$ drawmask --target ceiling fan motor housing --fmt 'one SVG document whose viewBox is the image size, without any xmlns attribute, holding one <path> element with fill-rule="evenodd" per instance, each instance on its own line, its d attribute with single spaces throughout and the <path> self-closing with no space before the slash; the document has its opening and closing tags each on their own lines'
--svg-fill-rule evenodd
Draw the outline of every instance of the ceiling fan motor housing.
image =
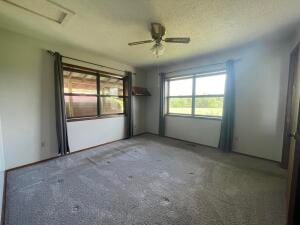
<svg viewBox="0 0 300 225">
<path fill-rule="evenodd" d="M 151 26 L 151 33 L 152 37 L 156 42 L 160 42 L 162 39 L 162 38 L 165 34 L 165 27 L 159 23 L 152 23 Z"/>
</svg>

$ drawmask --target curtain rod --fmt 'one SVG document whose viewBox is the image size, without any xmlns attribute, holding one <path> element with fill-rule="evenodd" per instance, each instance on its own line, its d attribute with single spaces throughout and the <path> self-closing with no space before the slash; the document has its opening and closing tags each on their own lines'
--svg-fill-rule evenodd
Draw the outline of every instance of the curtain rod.
<svg viewBox="0 0 300 225">
<path fill-rule="evenodd" d="M 98 66 L 109 69 L 121 72 L 128 72 L 123 70 L 122 70 L 107 66 L 106 66 L 99 64 L 91 62 L 85 61 L 80 59 L 74 58 L 67 56 L 62 55 L 63 58 L 65 58 L 81 62 L 89 64 Z M 52 50 L 47 50 L 47 52 L 53 55 L 56 52 L 50 51 Z M 131 73 L 135 75 L 137 74 L 135 73 Z"/>
<path fill-rule="evenodd" d="M 219 65 L 225 64 L 228 61 L 223 61 L 225 62 L 220 62 L 212 64 L 208 64 L 200 66 L 187 68 L 178 70 L 171 71 L 164 73 L 166 74 L 170 74 L 184 71 L 188 71 L 189 70 L 202 68 L 207 67 Z M 235 62 L 241 61 L 241 58 L 237 58 L 239 59 L 232 60 Z"/>
</svg>

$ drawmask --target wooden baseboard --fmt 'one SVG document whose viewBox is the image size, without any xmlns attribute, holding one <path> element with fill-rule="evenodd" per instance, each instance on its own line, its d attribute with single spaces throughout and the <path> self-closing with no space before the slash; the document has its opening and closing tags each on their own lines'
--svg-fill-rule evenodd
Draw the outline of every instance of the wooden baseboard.
<svg viewBox="0 0 300 225">
<path fill-rule="evenodd" d="M 148 132 L 144 132 L 136 135 L 133 136 L 138 136 L 150 134 L 151 135 L 159 136 L 159 134 Z"/>
<path fill-rule="evenodd" d="M 199 143 L 188 141 L 189 140 L 180 139 L 168 136 L 161 136 L 158 134 L 153 133 L 149 132 L 145 132 L 144 134 L 149 134 L 162 137 L 165 138 L 167 138 L 175 140 L 184 142 L 192 144 L 201 146 L 215 149 L 219 149 L 216 147 L 207 145 Z"/>
<path fill-rule="evenodd" d="M 144 132 L 137 134 L 133 135 L 133 137 L 135 137 L 143 135 L 148 134 L 148 132 Z"/>
<path fill-rule="evenodd" d="M 265 158 L 260 157 L 258 156 L 250 155 L 248 154 L 235 151 L 230 152 L 232 153 L 245 156 L 258 159 L 267 161 L 275 163 L 280 165 L 280 162 L 278 161 L 273 160 Z"/>
<path fill-rule="evenodd" d="M 60 157 L 64 157 L 75 154 L 85 151 L 90 150 L 94 148 L 100 147 L 106 145 L 117 142 L 123 140 L 127 139 L 125 138 L 121 138 L 123 139 L 116 139 L 118 140 L 108 142 L 94 146 L 93 146 L 86 148 L 74 151 L 75 152 L 70 152 L 70 153 L 63 156 Z"/>
<path fill-rule="evenodd" d="M 70 155 L 79 153 L 83 151 L 89 150 L 95 148 L 105 145 L 109 144 L 122 140 L 126 139 L 127 138 L 124 138 L 120 139 L 116 139 L 118 140 L 108 142 L 94 146 L 93 146 L 86 148 L 74 151 L 75 152 L 70 152 L 70 153 L 63 156 L 56 156 L 45 159 L 30 163 L 15 167 L 11 168 L 6 170 L 6 172 L 9 172 L 14 170 L 23 168 L 45 162 L 56 159 L 60 157 L 64 157 Z M 134 137 L 136 136 L 140 136 L 146 134 L 151 134 L 147 132 L 145 132 L 138 134 L 134 135 Z"/>
<path fill-rule="evenodd" d="M 235 151 L 231 151 L 230 153 L 246 156 L 252 158 L 254 158 L 267 161 L 272 162 L 278 164 L 280 164 L 280 162 L 273 160 L 265 158 L 264 158 L 257 156 L 251 155 L 244 153 L 237 152 Z M 219 148 L 212 146 L 207 145 L 194 142 L 192 142 L 185 140 L 171 137 L 167 136 L 164 136 L 164 138 L 169 138 L 175 140 L 182 141 L 184 142 L 193 144 L 205 147 L 212 148 L 218 150 L 219 150 Z M 147 132 L 143 133 L 145 134 L 149 134 L 159 136 L 158 134 Z"/>
<path fill-rule="evenodd" d="M 30 163 L 15 167 L 11 168 L 6 170 L 6 172 L 8 172 L 19 169 L 31 166 L 42 163 L 55 159 L 56 159 L 60 156 L 55 156 L 53 157 L 52 157 L 45 159 Z"/>
<path fill-rule="evenodd" d="M 167 136 L 165 136 L 163 137 L 169 138 L 175 140 L 181 141 L 192 144 L 204 147 L 206 147 L 215 149 L 219 149 L 216 147 L 207 145 L 199 143 L 193 142 L 186 140 L 176 138 Z"/>
<path fill-rule="evenodd" d="M 38 164 L 53 160 L 62 157 L 67 157 L 67 156 L 79 153 L 83 151 L 85 151 L 102 146 L 106 145 L 122 140 L 126 139 L 124 137 L 123 139 L 119 139 L 114 141 L 108 142 L 94 146 L 93 146 L 86 148 L 78 150 L 62 156 L 56 156 L 41 160 L 31 163 L 19 166 L 6 170 L 6 172 L 10 172 L 15 170 Z"/>
</svg>

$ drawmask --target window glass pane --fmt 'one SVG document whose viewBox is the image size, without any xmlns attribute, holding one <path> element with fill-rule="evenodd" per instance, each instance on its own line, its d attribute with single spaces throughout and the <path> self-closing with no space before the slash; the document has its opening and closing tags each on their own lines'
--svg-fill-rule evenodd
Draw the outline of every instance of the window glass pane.
<svg viewBox="0 0 300 225">
<path fill-rule="evenodd" d="M 97 114 L 97 97 L 95 96 L 65 96 L 65 101 L 67 117 L 69 118 L 72 117 L 79 117 L 96 116 Z"/>
<path fill-rule="evenodd" d="M 169 82 L 169 96 L 187 96 L 192 95 L 192 82 L 193 84 L 192 78 L 187 78 L 189 79 L 171 80 Z"/>
<path fill-rule="evenodd" d="M 101 114 L 112 114 L 123 113 L 124 111 L 124 107 L 123 98 L 117 97 L 102 97 L 100 98 L 101 110 Z"/>
<path fill-rule="evenodd" d="M 68 71 L 64 71 L 64 93 L 68 93 L 85 94 L 97 94 L 96 76 L 91 75 L 82 73 L 72 72 Z"/>
<path fill-rule="evenodd" d="M 114 78 L 104 77 L 100 77 L 100 95 L 108 95 L 123 96 L 123 80 L 118 79 Z"/>
<path fill-rule="evenodd" d="M 197 77 L 196 80 L 196 95 L 223 95 L 224 93 L 225 84 L 226 74 L 220 74 L 222 75 L 217 75 L 201 77 Z"/>
<path fill-rule="evenodd" d="M 173 97 L 175 98 L 169 98 L 169 113 L 180 114 L 191 114 L 192 112 L 192 98 L 177 98 Z"/>
<path fill-rule="evenodd" d="M 195 100 L 195 115 L 210 116 L 222 116 L 223 110 L 223 97 L 196 97 Z"/>
</svg>

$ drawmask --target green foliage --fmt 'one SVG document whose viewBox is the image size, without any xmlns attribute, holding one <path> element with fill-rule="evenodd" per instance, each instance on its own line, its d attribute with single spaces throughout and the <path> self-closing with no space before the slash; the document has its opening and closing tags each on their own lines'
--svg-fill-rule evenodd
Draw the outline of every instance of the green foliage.
<svg viewBox="0 0 300 225">
<path fill-rule="evenodd" d="M 180 108 L 191 107 L 192 105 L 192 98 L 170 98 L 169 105 L 172 108 Z"/>
<path fill-rule="evenodd" d="M 199 97 L 195 99 L 195 108 L 223 108 L 223 97 Z"/>
<path fill-rule="evenodd" d="M 220 116 L 222 116 L 223 106 L 223 97 L 199 97 L 195 99 L 195 115 Z M 191 114 L 192 110 L 192 98 L 170 98 L 169 105 L 169 113 L 186 114 Z"/>
<path fill-rule="evenodd" d="M 223 106 L 223 97 L 199 97 L 195 99 L 195 108 L 222 108 Z M 192 98 L 170 98 L 169 105 L 172 108 L 182 108 L 191 107 L 192 103 Z"/>
</svg>

